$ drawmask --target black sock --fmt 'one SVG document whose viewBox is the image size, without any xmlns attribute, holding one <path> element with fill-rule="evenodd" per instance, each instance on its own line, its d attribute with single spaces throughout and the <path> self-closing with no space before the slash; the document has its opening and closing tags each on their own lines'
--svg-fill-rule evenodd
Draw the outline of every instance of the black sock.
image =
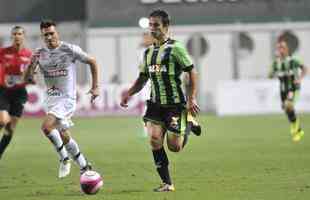
<svg viewBox="0 0 310 200">
<path fill-rule="evenodd" d="M 12 135 L 5 135 L 5 133 L 2 137 L 2 138 L 0 142 L 0 157 L 1 157 L 6 148 L 10 142 L 12 138 Z"/>
<path fill-rule="evenodd" d="M 289 121 L 292 123 L 296 121 L 296 117 L 295 110 L 291 111 L 287 111 L 286 113 Z"/>
<path fill-rule="evenodd" d="M 167 184 L 171 184 L 171 180 L 168 167 L 169 163 L 167 155 L 163 147 L 161 149 L 157 150 L 153 150 L 153 155 L 156 167 L 157 167 L 157 171 L 162 181 Z"/>
</svg>

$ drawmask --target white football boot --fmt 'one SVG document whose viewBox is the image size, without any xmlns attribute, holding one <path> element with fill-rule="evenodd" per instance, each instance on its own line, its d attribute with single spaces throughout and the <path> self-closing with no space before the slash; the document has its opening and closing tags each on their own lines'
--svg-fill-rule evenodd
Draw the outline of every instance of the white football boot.
<svg viewBox="0 0 310 200">
<path fill-rule="evenodd" d="M 70 174 L 71 166 L 70 159 L 66 158 L 68 159 L 64 159 L 63 161 L 60 161 L 59 172 L 58 176 L 59 178 L 63 178 L 69 175 Z"/>
</svg>

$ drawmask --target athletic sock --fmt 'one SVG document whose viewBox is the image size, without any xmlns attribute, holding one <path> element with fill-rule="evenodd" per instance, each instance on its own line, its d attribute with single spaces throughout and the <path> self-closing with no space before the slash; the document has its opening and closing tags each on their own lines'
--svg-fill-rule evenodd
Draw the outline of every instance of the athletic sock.
<svg viewBox="0 0 310 200">
<path fill-rule="evenodd" d="M 288 119 L 291 123 L 295 123 L 296 121 L 296 115 L 294 110 L 292 111 L 288 111 L 286 112 Z"/>
<path fill-rule="evenodd" d="M 87 162 L 84 156 L 80 151 L 78 145 L 74 139 L 72 138 L 71 137 L 69 141 L 65 146 L 66 149 L 70 155 L 80 167 L 82 169 L 86 167 L 87 166 Z"/>
<path fill-rule="evenodd" d="M 0 159 L 1 157 L 4 152 L 6 148 L 10 142 L 12 138 L 12 135 L 9 135 L 3 134 L 2 138 L 0 142 Z"/>
<path fill-rule="evenodd" d="M 157 150 L 152 150 L 155 163 L 157 170 L 158 173 L 163 183 L 165 183 L 171 185 L 171 180 L 168 167 L 169 163 L 167 155 L 163 147 L 161 149 Z"/>
<path fill-rule="evenodd" d="M 68 154 L 66 149 L 64 148 L 64 144 L 61 138 L 59 131 L 57 129 L 53 129 L 47 136 L 53 144 L 55 147 L 55 148 L 59 155 L 61 161 L 62 161 L 68 158 Z"/>
</svg>

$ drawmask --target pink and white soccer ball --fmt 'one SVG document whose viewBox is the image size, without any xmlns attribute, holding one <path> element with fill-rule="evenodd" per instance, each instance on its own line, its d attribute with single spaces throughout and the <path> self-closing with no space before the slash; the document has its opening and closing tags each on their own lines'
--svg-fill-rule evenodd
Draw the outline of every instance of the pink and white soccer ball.
<svg viewBox="0 0 310 200">
<path fill-rule="evenodd" d="M 90 170 L 85 172 L 80 176 L 80 180 L 81 190 L 86 194 L 96 194 L 100 189 L 103 185 L 103 180 L 98 172 Z"/>
</svg>

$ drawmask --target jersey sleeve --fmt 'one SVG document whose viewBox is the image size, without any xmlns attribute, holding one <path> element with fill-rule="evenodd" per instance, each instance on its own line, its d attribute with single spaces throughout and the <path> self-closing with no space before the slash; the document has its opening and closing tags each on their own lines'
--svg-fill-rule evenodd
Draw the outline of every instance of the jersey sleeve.
<svg viewBox="0 0 310 200">
<path fill-rule="evenodd" d="M 0 48 L 0 66 L 2 64 L 3 60 L 3 48 Z"/>
<path fill-rule="evenodd" d="M 268 76 L 271 78 L 274 77 L 274 76 L 276 72 L 277 66 L 276 68 L 277 63 L 276 59 L 275 61 L 273 61 L 270 67 Z"/>
<path fill-rule="evenodd" d="M 302 60 L 300 59 L 302 58 L 297 57 L 293 57 L 293 61 L 295 65 L 293 65 L 297 68 L 298 68 L 302 69 L 304 66 L 304 64 Z"/>
<path fill-rule="evenodd" d="M 4 83 L 4 79 L 5 73 L 3 65 L 3 48 L 0 48 L 0 86 L 4 86 L 5 85 Z"/>
<path fill-rule="evenodd" d="M 139 61 L 139 71 L 141 75 L 148 76 L 147 65 L 146 61 L 147 59 L 146 60 L 147 53 L 149 50 L 150 49 L 146 49 L 140 56 Z"/>
<path fill-rule="evenodd" d="M 70 45 L 70 49 L 72 50 L 74 60 L 77 60 L 84 63 L 87 63 L 89 55 L 80 48 L 79 46 L 75 45 Z"/>
<path fill-rule="evenodd" d="M 176 41 L 175 47 L 174 50 L 174 55 L 178 64 L 182 66 L 183 71 L 190 71 L 193 67 L 193 62 L 188 52 L 182 43 Z"/>
</svg>

